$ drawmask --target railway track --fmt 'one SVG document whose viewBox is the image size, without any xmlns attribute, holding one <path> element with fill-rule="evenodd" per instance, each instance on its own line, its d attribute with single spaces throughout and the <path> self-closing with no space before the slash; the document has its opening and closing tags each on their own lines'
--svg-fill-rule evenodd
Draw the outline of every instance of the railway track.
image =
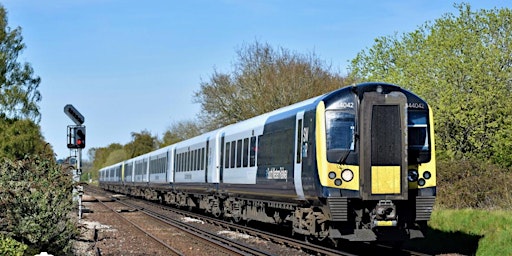
<svg viewBox="0 0 512 256">
<path fill-rule="evenodd" d="M 97 202 L 109 209 L 129 225 L 144 233 L 148 237 L 169 250 L 169 255 L 188 255 L 169 245 L 172 241 L 171 237 L 176 236 L 177 231 L 182 236 L 187 236 L 195 247 L 205 248 L 209 248 L 210 253 L 215 251 L 215 255 L 274 255 L 273 253 L 264 251 L 246 244 L 229 239 L 203 229 L 198 228 L 194 226 L 153 210 L 147 207 L 141 207 L 140 204 L 134 204 L 132 199 L 122 200 L 116 200 L 112 202 L 106 202 L 97 198 Z M 159 227 L 148 224 L 148 218 L 159 223 Z M 173 231 L 164 233 L 154 231 L 166 229 L 162 226 L 166 226 Z M 88 187 L 88 191 L 92 190 L 96 193 L 102 193 L 102 192 Z M 203 243 L 198 247 L 197 243 Z"/>
<path fill-rule="evenodd" d="M 149 232 L 148 232 L 146 228 L 144 228 L 140 225 L 126 217 L 122 214 L 114 207 L 99 199 L 97 199 L 98 203 L 99 203 L 104 207 L 108 209 L 115 215 L 120 219 L 122 219 L 128 226 L 132 226 L 140 232 L 149 237 L 162 246 L 169 250 L 169 255 L 177 255 L 182 256 L 183 254 L 179 251 L 164 241 L 160 239 L 156 236 Z M 97 254 L 101 254 L 98 250 Z"/>
<path fill-rule="evenodd" d="M 348 252 L 341 251 L 337 249 L 326 248 L 325 246 L 310 243 L 306 241 L 299 240 L 288 237 L 238 224 L 191 212 L 182 210 L 167 206 L 142 200 L 135 199 L 137 200 L 131 200 L 133 206 L 145 207 L 145 210 L 151 209 L 152 212 L 159 212 L 159 214 L 164 215 L 169 212 L 171 212 L 218 226 L 219 226 L 225 229 L 231 230 L 254 237 L 257 237 L 264 240 L 273 242 L 273 243 L 282 245 L 302 251 L 312 255 L 345 255 L 349 256 L 356 255 Z"/>
</svg>

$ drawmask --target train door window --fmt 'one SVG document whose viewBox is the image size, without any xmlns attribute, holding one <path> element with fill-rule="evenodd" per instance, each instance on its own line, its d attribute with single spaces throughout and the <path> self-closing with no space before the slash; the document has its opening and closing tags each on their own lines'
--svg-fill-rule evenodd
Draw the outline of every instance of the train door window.
<svg viewBox="0 0 512 256">
<path fill-rule="evenodd" d="M 301 163 L 302 153 L 302 133 L 303 129 L 302 128 L 302 124 L 303 120 L 301 119 L 299 119 L 297 125 L 297 132 L 296 130 L 297 135 L 296 142 L 296 162 L 297 164 Z"/>
<path fill-rule="evenodd" d="M 242 141 L 241 139 L 237 141 L 237 167 L 241 167 L 242 165 Z"/>
<path fill-rule="evenodd" d="M 230 166 L 230 147 L 231 143 L 229 142 L 227 142 L 225 148 L 225 168 L 229 168 Z"/>
<path fill-rule="evenodd" d="M 255 136 L 252 136 L 250 140 L 250 163 L 249 163 L 251 167 L 255 166 L 256 165 L 257 145 L 257 140 Z"/>
<path fill-rule="evenodd" d="M 200 169 L 199 166 L 199 160 L 200 162 L 199 156 L 200 158 L 199 153 L 200 153 L 198 148 L 197 150 L 196 148 L 195 153 L 195 170 L 199 170 Z"/>
<path fill-rule="evenodd" d="M 236 152 L 236 141 L 232 141 L 231 144 L 231 162 L 230 166 L 231 168 L 235 168 Z"/>
<path fill-rule="evenodd" d="M 243 167 L 248 167 L 249 157 L 248 159 L 249 149 L 249 138 L 245 138 L 243 142 L 243 151 L 242 155 L 243 161 Z"/>
</svg>

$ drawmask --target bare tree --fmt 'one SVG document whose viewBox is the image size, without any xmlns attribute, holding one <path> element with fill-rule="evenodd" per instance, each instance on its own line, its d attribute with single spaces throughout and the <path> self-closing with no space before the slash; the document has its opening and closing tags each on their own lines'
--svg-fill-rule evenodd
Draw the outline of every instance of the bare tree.
<svg viewBox="0 0 512 256">
<path fill-rule="evenodd" d="M 316 96 L 343 87 L 350 82 L 336 73 L 331 72 L 331 67 L 319 59 L 314 53 L 306 54 L 293 53 L 286 49 L 281 47 L 276 50 L 268 44 L 262 44 L 256 41 L 254 44 L 243 47 L 237 51 L 238 60 L 234 65 L 233 74 L 226 74 L 215 71 L 208 81 L 201 82 L 201 89 L 194 94 L 194 102 L 201 104 L 201 113 L 199 117 L 204 124 L 207 130 L 237 122 Z"/>
</svg>

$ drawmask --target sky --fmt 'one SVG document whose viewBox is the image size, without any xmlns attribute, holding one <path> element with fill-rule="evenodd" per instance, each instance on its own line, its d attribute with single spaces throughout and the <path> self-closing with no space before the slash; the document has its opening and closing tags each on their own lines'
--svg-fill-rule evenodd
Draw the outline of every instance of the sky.
<svg viewBox="0 0 512 256">
<path fill-rule="evenodd" d="M 71 104 L 84 116 L 87 136 L 84 158 L 90 148 L 105 147 L 112 143 L 126 144 L 132 140 L 131 133 L 146 130 L 160 138 L 173 123 L 195 119 L 200 110 L 200 104 L 192 102 L 194 93 L 199 91 L 201 82 L 207 82 L 215 72 L 231 73 L 237 60 L 237 51 L 256 42 L 266 43 L 275 48 L 281 47 L 300 54 L 313 53 L 342 75 L 346 74 L 349 63 L 359 52 L 370 47 L 378 37 L 411 32 L 426 22 L 435 20 L 448 13 L 459 13 L 453 4 L 461 1 L 433 0 L 383 0 L 379 1 L 359 0 L 165 0 L 139 1 L 127 0 L 4 0 L 0 2 L 7 11 L 10 28 L 21 27 L 25 49 L 18 61 L 30 63 L 34 70 L 34 74 L 42 79 L 39 88 L 43 98 L 39 104 L 42 117 L 40 124 L 43 135 L 52 146 L 59 159 L 68 157 L 71 151 L 66 146 L 67 125 L 75 125 L 64 112 L 64 105 Z M 512 1 L 505 0 L 468 1 L 473 9 L 512 8 Z"/>
</svg>

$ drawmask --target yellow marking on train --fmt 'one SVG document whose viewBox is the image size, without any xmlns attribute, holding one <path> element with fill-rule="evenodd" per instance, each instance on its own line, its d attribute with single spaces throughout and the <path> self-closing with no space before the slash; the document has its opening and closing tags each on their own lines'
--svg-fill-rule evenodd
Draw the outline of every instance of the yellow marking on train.
<svg viewBox="0 0 512 256">
<path fill-rule="evenodd" d="M 372 172 L 371 176 L 372 188 L 372 194 L 401 194 L 401 183 L 400 166 L 372 166 L 371 170 Z"/>
<path fill-rule="evenodd" d="M 431 160 L 427 163 L 420 164 L 418 167 L 419 177 L 423 177 L 423 172 L 428 171 L 431 173 L 432 177 L 426 181 L 425 185 L 419 188 L 434 187 L 436 186 L 436 166 L 435 141 L 434 130 L 433 113 L 431 109 L 429 107 L 430 136 L 430 140 Z"/>
<path fill-rule="evenodd" d="M 323 101 L 320 101 L 316 109 L 316 149 L 317 167 L 320 180 L 320 184 L 324 186 L 329 186 L 328 181 L 329 183 L 328 176 L 328 165 L 326 155 L 327 148 L 326 150 L 325 117 L 325 105 Z"/>
<path fill-rule="evenodd" d="M 377 221 L 377 225 L 375 226 L 381 226 L 379 227 L 388 226 L 386 227 L 394 226 L 394 225 L 393 221 Z"/>
</svg>

